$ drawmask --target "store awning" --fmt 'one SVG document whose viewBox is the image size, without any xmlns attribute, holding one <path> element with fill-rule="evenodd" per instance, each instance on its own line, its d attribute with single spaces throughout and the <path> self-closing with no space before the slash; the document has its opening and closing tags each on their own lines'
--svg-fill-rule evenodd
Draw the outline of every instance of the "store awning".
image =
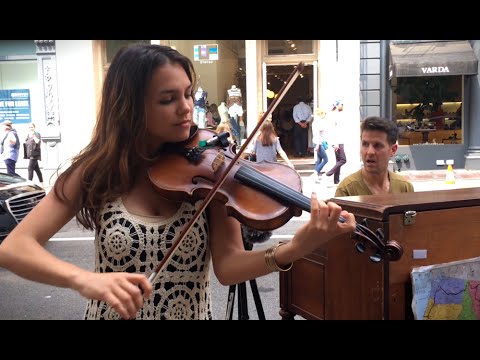
<svg viewBox="0 0 480 360">
<path fill-rule="evenodd" d="M 390 44 L 390 80 L 394 77 L 444 76 L 449 75 L 474 75 L 478 73 L 478 61 L 471 46 L 466 39 L 461 41 L 446 41 Z"/>
</svg>

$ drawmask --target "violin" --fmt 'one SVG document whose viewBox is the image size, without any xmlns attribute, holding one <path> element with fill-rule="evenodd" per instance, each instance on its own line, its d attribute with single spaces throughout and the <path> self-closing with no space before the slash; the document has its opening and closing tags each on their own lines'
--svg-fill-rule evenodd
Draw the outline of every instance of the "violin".
<svg viewBox="0 0 480 360">
<path fill-rule="evenodd" d="M 149 168 L 148 175 L 157 192 L 170 201 L 187 201 L 193 203 L 204 198 L 213 188 L 232 161 L 233 165 L 221 187 L 217 190 L 213 198 L 224 203 L 228 214 L 247 226 L 257 230 L 274 230 L 285 224 L 294 216 L 300 216 L 303 211 L 311 212 L 310 199 L 302 193 L 302 179 L 295 170 L 281 163 L 263 161 L 259 163 L 240 158 L 236 159 L 235 145 L 228 143 L 229 133 L 217 134 L 212 130 L 198 129 L 195 125 L 192 129 L 190 138 L 182 143 L 170 144 L 162 156 L 162 160 Z M 375 253 L 369 257 L 374 262 L 379 262 L 383 258 L 398 260 L 403 252 L 402 247 L 395 241 L 383 242 L 383 233 L 370 230 L 367 225 L 357 223 L 354 233 L 357 251 L 364 252 L 369 248 L 373 248 Z M 173 167 L 176 172 L 175 178 L 170 172 Z M 339 222 L 346 221 L 341 216 Z"/>
<path fill-rule="evenodd" d="M 245 225 L 254 229 L 266 231 L 278 228 L 286 223 L 294 216 L 301 216 L 303 206 L 296 206 L 295 198 L 302 189 L 302 180 L 298 173 L 293 169 L 281 163 L 265 162 L 253 162 L 239 157 L 223 183 L 213 197 L 225 204 L 228 215 L 232 216 Z M 163 151 L 162 160 L 149 168 L 148 175 L 157 192 L 164 198 L 173 201 L 187 201 L 193 203 L 205 198 L 220 178 L 229 164 L 236 156 L 235 145 L 228 142 L 229 133 L 216 134 L 213 130 L 199 129 L 194 125 L 189 139 L 183 143 L 171 144 Z M 171 169 L 175 169 L 175 177 L 171 173 Z M 244 186 L 247 184 L 254 184 L 254 186 Z"/>
</svg>

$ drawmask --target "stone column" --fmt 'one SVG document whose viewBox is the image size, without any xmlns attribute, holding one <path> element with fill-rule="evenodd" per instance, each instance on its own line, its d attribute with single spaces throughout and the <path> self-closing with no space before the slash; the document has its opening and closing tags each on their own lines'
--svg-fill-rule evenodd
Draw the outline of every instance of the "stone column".
<svg viewBox="0 0 480 360">
<path fill-rule="evenodd" d="M 468 146 L 465 157 L 465 169 L 480 169 L 480 101 L 478 100 L 480 97 L 480 74 L 477 75 L 465 77 L 465 94 L 470 96 L 462 103 L 463 124 L 464 128 L 463 131 L 464 143 L 468 144 Z M 480 58 L 480 40 L 472 40 L 471 44 L 477 58 Z"/>
<path fill-rule="evenodd" d="M 480 104 L 478 101 L 480 95 L 479 76 L 477 75 L 472 77 L 466 85 L 470 87 L 470 93 L 469 99 L 462 104 L 463 122 L 464 129 L 463 131 L 464 143 L 468 144 L 468 146 L 465 157 L 465 169 L 480 169 Z M 461 130 L 456 132 L 461 134 Z M 467 95 L 469 92 L 466 91 Z"/>
<path fill-rule="evenodd" d="M 257 68 L 257 40 L 245 40 L 246 75 L 246 101 L 247 105 L 246 112 L 246 136 L 249 136 L 257 124 L 258 114 L 259 113 L 257 83 L 259 70 Z M 264 93 L 263 96 L 267 96 Z"/>
<path fill-rule="evenodd" d="M 45 144 L 42 154 L 42 161 L 44 172 L 45 183 L 48 184 L 51 174 L 57 169 L 59 162 L 59 142 L 61 141 L 60 122 L 58 100 L 57 69 L 56 64 L 56 51 L 55 40 L 34 40 L 36 46 L 36 50 L 38 69 L 38 78 L 39 82 L 42 86 L 44 99 L 45 123 L 41 128 L 41 132 L 42 140 Z"/>
</svg>

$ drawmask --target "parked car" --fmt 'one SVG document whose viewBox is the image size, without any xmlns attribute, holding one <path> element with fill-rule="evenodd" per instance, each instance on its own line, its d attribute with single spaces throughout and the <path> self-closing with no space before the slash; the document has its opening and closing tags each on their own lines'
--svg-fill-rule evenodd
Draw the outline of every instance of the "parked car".
<svg viewBox="0 0 480 360">
<path fill-rule="evenodd" d="M 45 190 L 32 182 L 21 177 L 14 176 L 4 173 L 0 173 L 0 244 L 16 225 L 31 211 L 46 194 Z"/>
</svg>

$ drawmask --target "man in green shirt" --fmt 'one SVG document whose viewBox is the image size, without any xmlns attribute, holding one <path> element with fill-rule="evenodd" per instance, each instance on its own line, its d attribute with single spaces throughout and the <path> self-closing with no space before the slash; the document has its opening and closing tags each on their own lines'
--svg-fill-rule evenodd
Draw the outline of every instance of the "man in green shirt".
<svg viewBox="0 0 480 360">
<path fill-rule="evenodd" d="M 384 118 L 376 117 L 367 117 L 361 124 L 361 155 L 363 163 L 363 168 L 347 177 L 338 185 L 335 193 L 335 197 L 393 193 L 410 192 L 414 192 L 414 188 L 412 184 L 402 176 L 388 170 L 388 165 L 390 158 L 394 156 L 397 150 L 398 128 L 394 122 Z"/>
</svg>

